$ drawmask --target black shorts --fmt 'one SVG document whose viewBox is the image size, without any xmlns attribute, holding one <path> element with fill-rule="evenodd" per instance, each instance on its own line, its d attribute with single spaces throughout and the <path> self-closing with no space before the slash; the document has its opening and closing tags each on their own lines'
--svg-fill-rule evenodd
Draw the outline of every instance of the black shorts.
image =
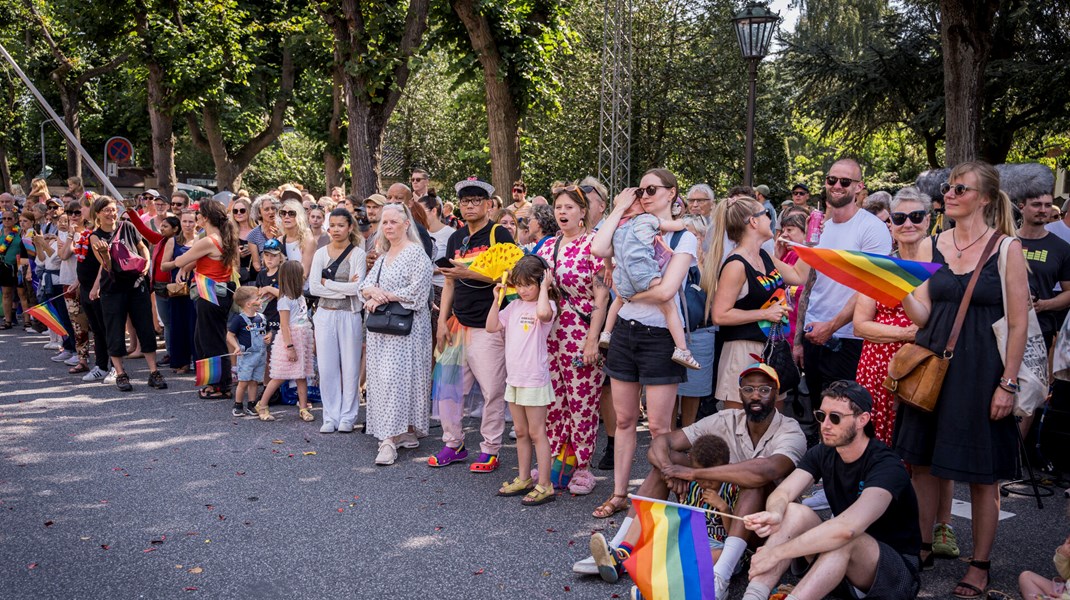
<svg viewBox="0 0 1070 600">
<path fill-rule="evenodd" d="M 855 588 L 845 577 L 830 595 L 835 597 L 856 600 L 914 600 L 920 591 L 920 562 L 918 556 L 903 555 L 890 546 L 876 539 L 879 549 L 879 556 L 873 582 L 868 593 Z M 801 577 L 808 571 L 812 563 L 808 563 L 804 557 L 792 560 L 791 570 L 794 575 Z"/>
<path fill-rule="evenodd" d="M 634 320 L 626 320 L 618 318 L 614 328 L 605 364 L 605 372 L 608 377 L 620 381 L 638 383 L 646 385 L 664 385 L 681 383 L 687 380 L 685 367 L 671 360 L 675 345 L 667 328 L 649 326 Z"/>
<path fill-rule="evenodd" d="M 0 263 L 0 287 L 7 288 L 13 288 L 18 286 L 17 272 L 16 268 L 8 265 L 4 263 Z"/>
</svg>

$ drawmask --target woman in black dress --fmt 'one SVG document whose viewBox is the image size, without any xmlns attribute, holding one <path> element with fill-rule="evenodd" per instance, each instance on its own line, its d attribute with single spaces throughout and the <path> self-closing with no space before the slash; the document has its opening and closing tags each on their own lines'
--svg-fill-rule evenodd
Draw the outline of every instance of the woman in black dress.
<svg viewBox="0 0 1070 600">
<path fill-rule="evenodd" d="M 1006 278 L 1009 333 L 1006 350 L 1007 362 L 1004 366 L 991 325 L 1004 315 L 1002 286 L 998 266 L 998 240 L 982 266 L 935 410 L 929 414 L 902 403 L 897 416 L 894 441 L 897 451 L 912 468 L 912 479 L 918 498 L 923 547 L 922 564 L 931 564 L 932 534 L 942 478 L 970 484 L 974 552 L 968 571 L 951 594 L 960 598 L 982 598 L 989 582 L 989 559 L 995 536 L 999 509 L 999 480 L 1017 476 L 1017 441 L 1012 411 L 1019 367 L 1024 353 L 1027 327 L 1028 288 L 1025 262 L 1019 241 L 1010 242 Z M 999 189 L 999 173 L 987 163 L 969 162 L 955 166 L 943 188 L 946 213 L 957 225 L 934 239 L 933 262 L 943 265 L 932 278 L 903 300 L 905 312 L 919 328 L 915 342 L 939 354 L 944 351 L 960 302 L 991 237 L 1015 236 L 1009 197 Z"/>
</svg>

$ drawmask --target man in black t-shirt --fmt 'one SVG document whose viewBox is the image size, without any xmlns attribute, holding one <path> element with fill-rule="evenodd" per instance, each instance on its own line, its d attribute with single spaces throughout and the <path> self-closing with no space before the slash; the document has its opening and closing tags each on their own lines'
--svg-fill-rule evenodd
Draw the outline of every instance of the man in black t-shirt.
<svg viewBox="0 0 1070 600">
<path fill-rule="evenodd" d="M 889 447 L 874 438 L 871 421 L 872 399 L 868 391 L 854 381 L 836 380 L 822 394 L 821 408 L 813 413 L 820 426 L 822 443 L 810 449 L 792 474 L 769 496 L 765 511 L 745 516 L 745 526 L 767 540 L 751 560 L 750 583 L 742 600 L 766 600 L 789 566 L 803 577 L 788 598 L 821 598 L 839 588 L 838 597 L 901 600 L 916 598 L 920 585 L 919 579 L 921 539 L 917 501 L 905 464 Z M 824 522 L 813 510 L 793 501 L 816 481 L 823 481 L 833 518 Z"/>
<path fill-rule="evenodd" d="M 445 256 L 452 260 L 453 267 L 439 267 L 446 279 L 441 298 L 437 345 L 441 349 L 451 344 L 452 335 L 448 322 L 452 313 L 465 330 L 464 341 L 464 393 L 468 392 L 474 382 L 479 384 L 484 400 L 480 432 L 483 438 L 479 459 L 469 467 L 471 472 L 488 473 L 497 469 L 499 451 L 505 427 L 505 346 L 503 332 L 491 334 L 485 331 L 486 320 L 494 299 L 494 282 L 468 268 L 472 260 L 495 243 L 514 243 L 508 230 L 491 222 L 488 218 L 494 187 L 473 177 L 455 184 L 459 206 L 467 226 L 457 230 L 448 238 Z M 429 459 L 429 467 L 439 467 L 467 460 L 462 423 L 463 398 L 439 398 L 437 400 L 443 431 L 444 448 Z"/>
<path fill-rule="evenodd" d="M 1026 199 L 1019 203 L 1023 221 L 1018 233 L 1030 271 L 1028 277 L 1031 295 L 1045 342 L 1050 349 L 1053 340 L 1067 313 L 1066 309 L 1070 306 L 1070 244 L 1044 228 L 1049 221 L 1052 208 L 1052 195 L 1045 194 L 1038 197 Z"/>
</svg>

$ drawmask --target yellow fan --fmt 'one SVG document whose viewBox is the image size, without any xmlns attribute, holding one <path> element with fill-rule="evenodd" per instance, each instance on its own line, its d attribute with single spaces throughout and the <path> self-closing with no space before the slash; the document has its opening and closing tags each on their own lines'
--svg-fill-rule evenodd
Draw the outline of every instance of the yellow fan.
<svg viewBox="0 0 1070 600">
<path fill-rule="evenodd" d="M 524 255 L 523 251 L 518 245 L 502 243 L 493 245 L 478 255 L 469 267 L 470 270 L 485 276 L 493 280 L 499 279 L 503 273 L 511 269 Z"/>
</svg>

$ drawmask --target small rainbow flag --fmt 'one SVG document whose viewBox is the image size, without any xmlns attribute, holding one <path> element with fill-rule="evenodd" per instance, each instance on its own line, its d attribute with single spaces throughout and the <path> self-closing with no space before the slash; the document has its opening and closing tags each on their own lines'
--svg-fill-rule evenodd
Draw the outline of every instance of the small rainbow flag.
<svg viewBox="0 0 1070 600">
<path fill-rule="evenodd" d="M 697 508 L 643 497 L 631 496 L 641 527 L 641 537 L 624 566 L 644 597 L 650 600 L 715 600 L 713 563 L 708 538 L 705 512 Z"/>
<path fill-rule="evenodd" d="M 215 287 L 215 281 L 195 272 L 194 275 L 194 280 L 199 297 L 209 302 L 218 306 L 219 302 Z"/>
<path fill-rule="evenodd" d="M 199 360 L 195 361 L 195 385 L 199 387 L 219 383 L 223 377 L 223 355 Z"/>
<path fill-rule="evenodd" d="M 27 309 L 27 313 L 58 335 L 66 337 L 69 333 L 61 323 L 58 315 L 50 300 Z"/>
<path fill-rule="evenodd" d="M 934 263 L 911 261 L 867 252 L 806 247 L 802 245 L 792 245 L 802 260 L 833 280 L 891 307 L 899 303 L 912 291 L 933 275 L 942 266 Z"/>
</svg>

